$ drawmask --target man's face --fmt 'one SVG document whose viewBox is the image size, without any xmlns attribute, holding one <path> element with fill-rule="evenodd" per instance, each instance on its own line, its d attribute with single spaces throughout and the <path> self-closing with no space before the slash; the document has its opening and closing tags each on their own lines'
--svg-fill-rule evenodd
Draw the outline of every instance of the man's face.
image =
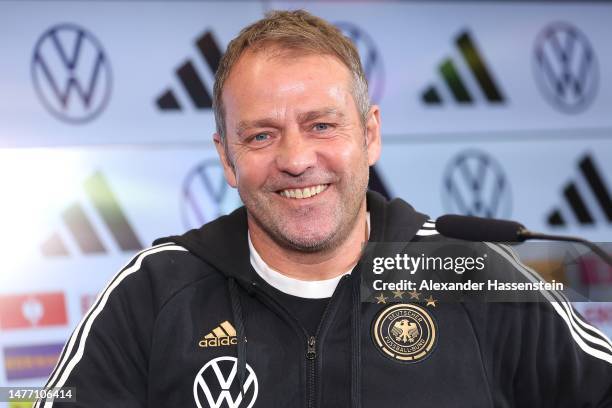
<svg viewBox="0 0 612 408">
<path fill-rule="evenodd" d="M 248 51 L 241 56 L 225 84 L 222 98 L 225 109 L 227 146 L 222 146 L 219 136 L 215 135 L 216 146 L 224 165 L 226 179 L 231 186 L 238 188 L 239 194 L 248 211 L 249 219 L 281 246 L 308 252 L 337 247 L 354 227 L 360 209 L 365 205 L 365 195 L 368 179 L 368 166 L 374 164 L 380 155 L 379 112 L 377 107 L 372 107 L 365 129 L 362 124 L 351 91 L 351 76 L 348 69 L 334 57 L 322 55 L 297 55 L 277 50 L 273 53 L 265 50 L 257 52 Z"/>
</svg>

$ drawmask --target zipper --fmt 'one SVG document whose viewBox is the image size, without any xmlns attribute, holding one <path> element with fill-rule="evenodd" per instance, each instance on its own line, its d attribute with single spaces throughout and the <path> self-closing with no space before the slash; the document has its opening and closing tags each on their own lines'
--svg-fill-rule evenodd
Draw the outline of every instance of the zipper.
<svg viewBox="0 0 612 408">
<path fill-rule="evenodd" d="M 307 408 L 313 408 L 312 400 L 314 397 L 312 384 L 314 384 L 315 370 L 315 366 L 314 362 L 316 357 L 316 341 L 315 337 L 310 335 L 294 316 L 280 303 L 257 285 L 257 283 L 253 282 L 252 287 L 257 295 L 259 295 L 262 302 L 272 309 L 274 311 L 294 329 L 298 335 L 303 337 L 306 341 L 306 360 L 310 362 L 309 366 L 304 366 L 304 370 L 307 377 Z M 309 345 L 312 336 L 313 344 L 311 349 Z M 308 360 L 310 355 L 313 360 Z M 308 353 L 312 351 L 312 355 Z"/>
<path fill-rule="evenodd" d="M 308 340 L 308 345 L 306 357 L 309 360 L 314 360 L 316 357 L 316 337 L 314 336 L 310 336 Z"/>
<path fill-rule="evenodd" d="M 310 370 L 309 383 L 308 402 L 307 404 L 308 408 L 313 408 L 315 405 L 316 392 L 315 388 L 316 382 L 316 336 L 310 336 L 308 340 L 308 345 L 306 357 L 310 362 Z"/>
<path fill-rule="evenodd" d="M 318 325 L 314 336 L 310 336 L 308 340 L 307 358 L 310 362 L 310 381 L 309 388 L 310 390 L 307 408 L 316 408 L 317 379 L 316 372 L 317 365 L 320 361 L 316 359 L 317 355 L 317 351 L 316 347 L 317 339 L 321 337 L 324 324 L 326 324 L 331 309 L 337 302 L 344 283 L 349 277 L 349 275 L 344 275 L 340 280 L 333 294 L 325 308 Z"/>
<path fill-rule="evenodd" d="M 326 322 L 328 316 L 333 305 L 335 305 L 344 282 L 349 278 L 349 275 L 345 275 L 341 279 L 333 294 L 325 308 L 318 326 L 314 335 L 310 335 L 294 316 L 281 304 L 275 299 L 263 290 L 254 282 L 252 284 L 257 293 L 261 295 L 263 299 L 267 300 L 267 305 L 280 311 L 281 317 L 293 326 L 294 330 L 303 333 L 306 341 L 306 351 L 305 355 L 307 363 L 307 373 L 308 377 L 307 394 L 307 408 L 315 408 L 316 404 L 316 396 L 317 364 L 319 361 L 317 358 L 317 338 L 320 337 L 323 326 Z"/>
</svg>

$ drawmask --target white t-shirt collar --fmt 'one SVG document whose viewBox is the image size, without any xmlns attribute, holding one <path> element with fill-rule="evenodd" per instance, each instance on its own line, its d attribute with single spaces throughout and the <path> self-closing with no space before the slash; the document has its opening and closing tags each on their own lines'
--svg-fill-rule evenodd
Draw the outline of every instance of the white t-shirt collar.
<svg viewBox="0 0 612 408">
<path fill-rule="evenodd" d="M 305 281 L 289 277 L 269 267 L 259 254 L 253 245 L 249 234 L 247 231 L 250 254 L 250 262 L 257 274 L 265 281 L 273 287 L 282 292 L 290 295 L 303 298 L 318 299 L 327 298 L 331 297 L 338 283 L 343 276 L 351 273 L 354 265 L 346 272 L 336 277 L 330 279 L 314 281 Z M 366 223 L 367 221 L 368 237 L 370 233 L 370 213 L 367 212 Z"/>
</svg>

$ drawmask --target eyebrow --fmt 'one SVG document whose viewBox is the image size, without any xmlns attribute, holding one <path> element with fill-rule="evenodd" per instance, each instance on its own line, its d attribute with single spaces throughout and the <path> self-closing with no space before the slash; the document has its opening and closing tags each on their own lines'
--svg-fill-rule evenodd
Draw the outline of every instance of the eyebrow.
<svg viewBox="0 0 612 408">
<path fill-rule="evenodd" d="M 270 127 L 274 127 L 277 122 L 274 118 L 264 118 L 251 121 L 241 121 L 237 124 L 236 129 L 236 134 L 240 136 L 246 129 L 253 128 Z"/>
<path fill-rule="evenodd" d="M 329 107 L 330 108 L 324 108 L 319 110 L 315 110 L 298 114 L 298 122 L 302 123 L 311 121 L 321 117 L 330 116 L 335 116 L 340 119 L 344 118 L 345 114 L 337 109 Z"/>
<path fill-rule="evenodd" d="M 297 119 L 299 123 L 309 122 L 325 116 L 334 116 L 340 119 L 344 119 L 345 114 L 336 108 L 330 107 L 319 109 L 301 113 L 298 114 Z M 251 128 L 272 127 L 278 126 L 278 120 L 269 116 L 268 118 L 264 118 L 250 121 L 240 121 L 236 127 L 236 132 L 239 136 L 247 129 Z"/>
</svg>

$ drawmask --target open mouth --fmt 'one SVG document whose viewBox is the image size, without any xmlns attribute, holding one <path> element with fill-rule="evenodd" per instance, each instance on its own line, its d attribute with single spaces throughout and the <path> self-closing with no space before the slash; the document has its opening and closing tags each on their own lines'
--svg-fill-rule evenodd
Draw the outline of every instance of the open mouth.
<svg viewBox="0 0 612 408">
<path fill-rule="evenodd" d="M 281 196 L 288 198 L 299 199 L 309 198 L 318 195 L 324 191 L 328 188 L 329 184 L 321 184 L 299 189 L 285 189 L 278 192 Z"/>
</svg>

